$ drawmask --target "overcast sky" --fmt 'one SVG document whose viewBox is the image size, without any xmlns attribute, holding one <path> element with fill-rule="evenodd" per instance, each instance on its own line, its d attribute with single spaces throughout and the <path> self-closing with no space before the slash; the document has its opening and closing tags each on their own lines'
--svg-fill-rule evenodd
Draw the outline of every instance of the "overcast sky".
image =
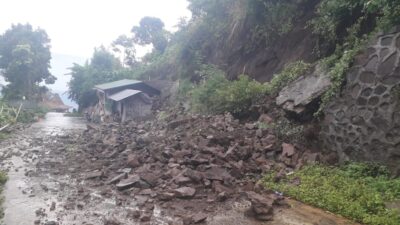
<svg viewBox="0 0 400 225">
<path fill-rule="evenodd" d="M 67 84 L 71 76 L 65 76 L 68 72 L 73 63 L 83 64 L 92 55 L 94 48 L 103 45 L 107 47 L 121 34 L 129 34 L 132 27 L 139 24 L 140 19 L 146 16 L 151 16 L 160 18 L 165 24 L 168 31 L 176 31 L 174 27 L 178 22 L 180 18 L 185 17 L 189 18 L 191 15 L 187 8 L 188 4 L 186 0 L 0 0 L 0 34 L 2 34 L 14 24 L 21 23 L 29 23 L 35 28 L 39 27 L 45 30 L 50 37 L 52 46 L 51 50 L 53 57 L 51 64 L 51 73 L 57 77 L 56 83 L 48 86 L 55 92 L 60 94 L 66 104 L 75 106 L 75 104 L 69 101 L 65 93 L 68 89 Z M 145 52 L 147 48 L 137 48 L 137 52 L 138 56 L 142 56 Z M 3 83 L 0 78 L 0 83 Z"/>
<path fill-rule="evenodd" d="M 54 53 L 72 55 L 87 58 L 91 56 L 94 48 L 103 44 L 107 46 L 120 35 L 129 33 L 131 28 L 139 23 L 140 19 L 145 16 L 152 16 L 160 18 L 166 25 L 167 30 L 173 30 L 173 28 L 181 17 L 190 17 L 190 13 L 187 9 L 188 3 L 184 0 L 1 0 L 0 17 L 0 32 L 2 33 L 14 23 L 29 23 L 36 27 L 40 27 L 46 30 L 51 39 L 52 51 Z"/>
</svg>

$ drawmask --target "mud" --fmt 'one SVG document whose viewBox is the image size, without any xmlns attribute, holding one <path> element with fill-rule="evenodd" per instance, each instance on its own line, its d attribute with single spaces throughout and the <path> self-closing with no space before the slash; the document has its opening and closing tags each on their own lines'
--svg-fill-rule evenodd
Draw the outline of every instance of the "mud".
<svg viewBox="0 0 400 225">
<path fill-rule="evenodd" d="M 181 199 L 174 201 L 172 205 L 155 201 L 149 191 L 148 195 L 134 188 L 121 191 L 107 184 L 108 178 L 102 178 L 107 172 L 105 165 L 106 160 L 100 160 L 95 157 L 91 158 L 85 153 L 81 144 L 82 134 L 86 127 L 85 123 L 81 119 L 66 117 L 57 113 L 49 113 L 44 120 L 33 125 L 29 128 L 19 132 L 1 143 L 0 147 L 1 169 L 8 171 L 9 180 L 6 185 L 4 192 L 5 200 L 3 206 L 5 210 L 5 216 L 1 224 L 7 225 L 50 224 L 64 224 L 68 225 L 77 224 L 109 225 L 120 224 L 183 224 L 182 216 L 186 213 L 193 214 L 201 223 L 203 215 L 206 219 L 202 224 L 230 224 L 235 225 L 248 224 L 253 225 L 266 224 L 275 225 L 279 224 L 288 225 L 313 224 L 328 225 L 353 224 L 347 220 L 291 200 L 286 200 L 287 205 L 276 209 L 272 221 L 264 222 L 257 221 L 244 215 L 252 204 L 244 198 L 232 198 L 222 202 L 208 203 L 206 198 Z M 110 166 L 114 158 L 109 158 Z M 180 212 L 178 217 L 176 211 Z"/>
</svg>

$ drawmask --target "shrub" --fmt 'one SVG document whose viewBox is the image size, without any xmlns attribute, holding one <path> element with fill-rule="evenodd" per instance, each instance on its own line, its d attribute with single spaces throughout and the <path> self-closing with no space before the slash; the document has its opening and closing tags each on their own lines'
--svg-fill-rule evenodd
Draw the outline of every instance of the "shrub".
<svg viewBox="0 0 400 225">
<path fill-rule="evenodd" d="M 5 173 L 1 171 L 0 172 L 0 193 L 1 193 L 6 182 L 8 178 L 6 174 L 7 173 Z M 0 207 L 0 217 L 1 219 L 4 215 L 3 208 Z M 2 197 L 0 197 L 0 205 L 4 200 L 4 198 Z"/>
<path fill-rule="evenodd" d="M 309 23 L 314 32 L 322 37 L 325 46 L 336 46 L 333 54 L 322 60 L 326 65 L 332 82 L 330 89 L 322 96 L 322 100 L 320 108 L 315 115 L 319 116 L 326 105 L 339 93 L 344 82 L 346 73 L 351 66 L 354 58 L 359 51 L 365 44 L 371 35 L 378 31 L 387 30 L 399 24 L 400 20 L 400 0 L 378 0 L 374 1 L 368 0 L 356 0 L 352 1 L 344 0 L 322 0 L 317 8 L 316 17 L 312 19 Z"/>
<path fill-rule="evenodd" d="M 258 101 L 267 95 L 272 95 L 278 92 L 289 83 L 293 81 L 301 75 L 305 73 L 311 68 L 311 64 L 306 63 L 302 61 L 298 61 L 289 64 L 283 69 L 281 73 L 275 75 L 273 79 L 269 83 L 263 84 L 251 79 L 245 75 L 240 75 L 238 79 L 233 81 L 226 80 L 224 71 L 223 71 L 212 65 L 202 65 L 200 70 L 196 72 L 198 77 L 202 78 L 203 81 L 191 91 L 192 101 L 192 105 L 195 111 L 209 113 L 217 113 L 230 112 L 234 114 L 241 114 L 248 110 L 250 106 Z"/>
<path fill-rule="evenodd" d="M 48 111 L 48 109 L 43 107 L 38 107 L 31 109 L 21 110 L 19 117 L 18 116 L 17 122 L 25 123 L 29 123 L 36 122 L 38 118 L 43 118 L 46 114 Z"/>
<path fill-rule="evenodd" d="M 389 173 L 384 167 L 373 164 L 352 163 L 339 167 L 335 167 L 320 165 L 309 165 L 298 171 L 277 182 L 274 181 L 275 173 L 267 174 L 263 180 L 263 182 L 268 189 L 276 190 L 303 202 L 341 215 L 362 223 L 374 225 L 395 225 L 399 224 L 400 218 L 400 213 L 393 209 L 387 209 L 385 203 L 392 201 L 400 200 L 400 178 L 394 179 L 389 179 Z M 300 179 L 300 185 L 294 185 L 293 181 Z"/>
<path fill-rule="evenodd" d="M 9 123 L 21 122 L 22 123 L 29 123 L 34 122 L 39 118 L 44 117 L 45 115 L 48 111 L 49 110 L 43 107 L 37 107 L 30 109 L 21 109 L 18 116 L 17 121 L 16 118 L 18 112 L 18 108 L 15 108 L 8 105 L 7 102 L 0 100 L 0 127 L 5 125 Z"/>
<path fill-rule="evenodd" d="M 223 71 L 211 66 L 207 66 L 201 71 L 202 75 L 205 79 L 202 83 L 191 92 L 192 96 L 192 104 L 195 111 L 210 113 L 217 113 L 230 112 L 234 114 L 239 114 L 244 112 L 255 102 L 265 96 L 266 86 L 256 81 L 252 80 L 247 76 L 243 75 L 239 76 L 238 80 L 232 81 L 227 80 Z"/>
<path fill-rule="evenodd" d="M 281 119 L 277 121 L 272 124 L 272 129 L 277 138 L 282 141 L 287 142 L 303 142 L 304 140 L 304 127 L 301 125 L 297 125 L 285 118 L 281 118 Z"/>
<path fill-rule="evenodd" d="M 267 87 L 266 90 L 267 94 L 275 94 L 281 90 L 284 87 L 291 82 L 295 80 L 300 76 L 306 73 L 311 68 L 311 64 L 303 62 L 304 61 L 296 61 L 285 66 L 285 67 L 280 73 L 275 75 L 269 83 L 267 83 Z"/>
<path fill-rule="evenodd" d="M 373 30 L 375 26 L 379 29 L 389 29 L 393 26 L 399 24 L 400 20 L 400 0 L 377 0 L 373 1 L 369 0 L 355 0 L 351 1 L 347 0 L 322 0 L 317 9 L 317 15 L 310 23 L 315 33 L 319 34 L 327 40 L 335 41 L 344 37 L 338 37 L 338 34 L 343 33 L 342 31 L 351 27 L 358 23 L 368 26 L 367 32 Z M 344 36 L 350 33 L 348 29 Z"/>
</svg>

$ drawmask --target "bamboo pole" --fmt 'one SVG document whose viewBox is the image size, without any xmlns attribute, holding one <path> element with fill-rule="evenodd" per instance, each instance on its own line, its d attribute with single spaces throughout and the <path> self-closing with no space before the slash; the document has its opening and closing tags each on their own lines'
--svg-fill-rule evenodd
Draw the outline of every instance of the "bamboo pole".
<svg viewBox="0 0 400 225">
<path fill-rule="evenodd" d="M 1 131 L 5 129 L 9 126 L 10 126 L 10 123 L 0 128 L 0 132 Z"/>
<path fill-rule="evenodd" d="M 16 115 L 15 122 L 16 122 L 20 113 L 23 103 L 21 103 L 19 107 L 18 111 Z"/>
</svg>

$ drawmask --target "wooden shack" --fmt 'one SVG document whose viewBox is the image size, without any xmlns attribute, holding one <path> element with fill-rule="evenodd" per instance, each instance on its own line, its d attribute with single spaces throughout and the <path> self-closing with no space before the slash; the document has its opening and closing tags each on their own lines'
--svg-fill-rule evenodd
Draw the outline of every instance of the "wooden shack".
<svg viewBox="0 0 400 225">
<path fill-rule="evenodd" d="M 153 97 L 160 95 L 160 91 L 141 81 L 124 79 L 94 86 L 97 93 L 98 101 L 97 105 L 92 110 L 91 117 L 96 118 L 102 122 L 118 121 L 122 122 L 146 117 L 151 114 L 152 100 Z"/>
</svg>

